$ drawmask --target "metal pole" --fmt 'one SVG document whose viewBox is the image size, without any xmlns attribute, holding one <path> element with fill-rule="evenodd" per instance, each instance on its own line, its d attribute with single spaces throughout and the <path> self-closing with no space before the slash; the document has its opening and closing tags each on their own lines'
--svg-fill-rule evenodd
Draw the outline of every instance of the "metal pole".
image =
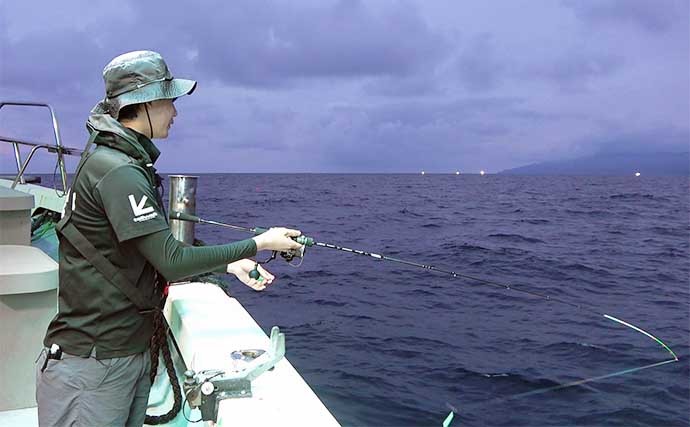
<svg viewBox="0 0 690 427">
<path fill-rule="evenodd" d="M 67 178 L 66 167 L 63 154 L 61 150 L 58 150 L 57 155 L 62 184 L 62 188 L 63 192 L 67 192 Z M 56 146 L 62 148 L 61 138 L 57 118 L 52 106 L 46 104 L 46 106 L 50 112 L 52 121 L 54 136 L 56 142 Z"/>
<path fill-rule="evenodd" d="M 10 188 L 14 189 L 16 186 L 20 181 L 24 184 L 24 180 L 23 175 L 30 161 L 33 157 L 36 151 L 40 148 L 42 148 L 42 146 L 34 146 L 29 153 L 27 158 L 18 172 L 18 174 L 15 178 Z"/>
<path fill-rule="evenodd" d="M 15 158 L 15 159 L 17 166 L 17 173 L 19 177 L 19 181 L 21 184 L 25 184 L 25 181 L 23 175 L 19 175 L 19 173 L 22 168 L 22 164 L 21 157 L 19 149 L 19 144 L 15 143 L 13 143 Z"/>
<path fill-rule="evenodd" d="M 170 190 L 169 211 L 176 211 L 194 215 L 196 214 L 196 202 L 197 176 L 174 175 L 170 175 Z M 193 222 L 170 219 L 170 226 L 173 236 L 177 239 L 191 245 L 194 241 L 194 224 Z"/>
<path fill-rule="evenodd" d="M 63 188 L 63 192 L 67 190 L 67 178 L 66 167 L 61 149 L 62 146 L 58 122 L 53 107 L 46 103 L 23 102 L 7 101 L 0 101 L 0 109 L 6 105 L 18 106 L 41 107 L 45 107 L 49 109 L 51 116 L 53 130 L 56 146 L 59 147 L 57 151 L 58 161 Z M 18 148 L 15 147 L 15 156 L 20 163 Z M 19 176 L 19 180 L 22 184 L 25 182 L 23 176 Z"/>
</svg>

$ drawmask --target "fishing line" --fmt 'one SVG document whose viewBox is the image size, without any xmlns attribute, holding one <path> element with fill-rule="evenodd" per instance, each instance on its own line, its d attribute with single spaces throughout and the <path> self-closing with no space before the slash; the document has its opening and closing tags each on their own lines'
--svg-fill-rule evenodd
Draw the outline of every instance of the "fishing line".
<svg viewBox="0 0 690 427">
<path fill-rule="evenodd" d="M 549 387 L 542 388 L 501 398 L 476 403 L 469 406 L 493 404 L 540 394 L 571 387 L 583 385 L 587 383 L 632 373 L 678 361 L 677 355 L 662 341 L 650 333 L 628 322 L 608 314 L 599 312 L 585 305 L 578 304 L 548 295 L 526 289 L 522 286 L 518 286 L 496 282 L 428 265 L 390 257 L 380 254 L 342 247 L 333 244 L 314 242 L 314 246 L 319 246 L 370 257 L 381 260 L 385 260 L 426 269 L 450 275 L 455 278 L 462 278 L 475 281 L 486 285 L 519 292 L 550 301 L 554 301 L 587 311 L 634 330 L 650 338 L 659 344 L 671 355 L 670 359 L 638 367 L 618 371 L 604 375 L 591 377 Z"/>
<path fill-rule="evenodd" d="M 594 310 L 592 306 L 575 303 L 528 289 L 521 285 L 519 286 L 489 280 L 429 265 L 396 258 L 376 253 L 344 247 L 329 243 L 317 242 L 313 238 L 302 235 L 292 239 L 307 247 L 316 246 L 355 254 L 369 257 L 379 260 L 389 261 L 433 271 L 449 275 L 455 278 L 461 278 L 470 280 L 493 287 L 519 292 L 550 301 L 557 302 L 595 314 L 615 323 L 624 326 L 644 335 L 656 342 L 670 354 L 671 358 L 641 366 L 622 370 L 603 375 L 595 376 L 513 395 L 470 404 L 469 407 L 503 402 L 581 385 L 591 382 L 628 374 L 660 366 L 679 361 L 678 357 L 673 350 L 657 337 L 639 327 L 614 316 Z M 256 234 L 260 234 L 268 230 L 260 227 L 251 228 L 221 223 L 202 219 L 196 216 L 178 212 L 171 212 L 170 218 L 187 221 L 212 224 Z M 458 412 L 454 405 L 446 404 L 452 411 L 444 422 L 450 424 L 453 418 L 451 415 Z M 271 259 L 275 258 L 275 254 Z"/>
</svg>

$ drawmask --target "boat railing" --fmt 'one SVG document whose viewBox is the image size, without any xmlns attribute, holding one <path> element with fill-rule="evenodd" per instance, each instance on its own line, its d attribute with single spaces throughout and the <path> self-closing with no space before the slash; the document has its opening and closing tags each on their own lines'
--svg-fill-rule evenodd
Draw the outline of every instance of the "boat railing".
<svg viewBox="0 0 690 427">
<path fill-rule="evenodd" d="M 52 121 L 53 133 L 55 140 L 55 144 L 48 144 L 20 139 L 12 137 L 0 136 L 0 142 L 9 143 L 13 145 L 15 161 L 17 168 L 17 174 L 11 186 L 14 189 L 18 183 L 25 184 L 24 174 L 30 161 L 39 149 L 44 149 L 51 153 L 57 153 L 57 166 L 59 168 L 63 191 L 67 190 L 67 173 L 64 159 L 64 155 L 80 156 L 83 150 L 63 146 L 61 140 L 58 122 L 54 110 L 51 105 L 45 103 L 6 101 L 0 101 L 0 110 L 5 106 L 44 107 L 48 109 L 50 113 Z M 22 161 L 19 146 L 22 145 L 32 147 L 25 161 Z"/>
</svg>

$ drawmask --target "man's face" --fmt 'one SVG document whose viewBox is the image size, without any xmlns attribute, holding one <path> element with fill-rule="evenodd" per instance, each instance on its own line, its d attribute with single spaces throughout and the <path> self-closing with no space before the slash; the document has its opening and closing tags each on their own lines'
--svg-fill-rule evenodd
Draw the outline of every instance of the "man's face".
<svg viewBox="0 0 690 427">
<path fill-rule="evenodd" d="M 148 107 L 153 133 L 153 138 L 158 139 L 163 139 L 168 137 L 169 130 L 174 121 L 173 119 L 177 114 L 177 112 L 172 99 L 163 99 L 161 100 L 156 100 L 148 103 Z"/>
</svg>

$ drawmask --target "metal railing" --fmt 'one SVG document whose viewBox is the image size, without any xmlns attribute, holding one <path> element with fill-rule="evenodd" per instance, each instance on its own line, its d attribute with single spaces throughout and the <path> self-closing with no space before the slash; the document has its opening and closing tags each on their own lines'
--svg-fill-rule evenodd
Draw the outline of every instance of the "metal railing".
<svg viewBox="0 0 690 427">
<path fill-rule="evenodd" d="M 58 122 L 53 108 L 46 103 L 0 101 L 0 110 L 6 105 L 11 106 L 46 107 L 50 111 L 55 141 L 54 145 L 17 139 L 18 138 L 0 136 L 0 142 L 5 142 L 13 145 L 15 161 L 17 166 L 17 175 L 14 180 L 11 187 L 14 189 L 18 183 L 25 184 L 24 173 L 29 163 L 36 152 L 40 149 L 45 149 L 49 152 L 57 154 L 63 192 L 67 190 L 67 175 L 64 158 L 64 155 L 69 155 L 80 156 L 83 150 L 62 146 Z M 19 147 L 19 145 L 32 146 L 26 160 L 22 163 Z"/>
</svg>

